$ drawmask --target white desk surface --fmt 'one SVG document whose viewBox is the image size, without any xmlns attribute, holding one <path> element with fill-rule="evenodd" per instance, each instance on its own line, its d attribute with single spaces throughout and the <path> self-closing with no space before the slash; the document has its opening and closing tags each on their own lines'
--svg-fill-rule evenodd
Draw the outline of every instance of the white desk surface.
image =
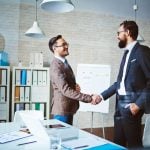
<svg viewBox="0 0 150 150">
<path fill-rule="evenodd" d="M 29 137 L 21 139 L 6 143 L 2 144 L 0 144 L 0 150 L 48 150 L 49 148 L 47 147 L 47 143 L 45 143 L 41 138 L 40 142 L 36 142 L 31 144 L 29 144 L 18 146 L 18 144 L 27 142 L 35 140 L 35 138 L 36 137 L 32 136 L 30 137 Z M 0 123 L 0 134 L 7 133 L 13 131 L 17 131 L 21 128 L 18 126 L 19 125 L 13 122 L 9 122 L 11 123 Z M 79 133 L 78 139 L 88 137 L 95 138 L 101 141 L 105 141 L 107 143 L 113 143 L 104 139 L 91 134 L 85 131 L 78 129 Z M 50 120 L 44 121 L 44 124 L 58 124 L 60 123 L 65 125 L 66 126 L 73 128 L 76 128 L 60 121 L 53 119 Z M 65 150 L 65 148 L 62 148 L 62 150 Z M 41 131 L 36 131 L 39 132 Z M 64 128 L 63 130 L 65 130 Z"/>
</svg>

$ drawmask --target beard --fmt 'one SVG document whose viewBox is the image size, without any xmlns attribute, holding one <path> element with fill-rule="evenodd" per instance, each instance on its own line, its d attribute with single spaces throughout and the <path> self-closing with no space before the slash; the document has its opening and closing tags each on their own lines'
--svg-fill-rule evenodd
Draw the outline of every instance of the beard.
<svg viewBox="0 0 150 150">
<path fill-rule="evenodd" d="M 127 43 L 127 40 L 125 38 L 124 40 L 120 40 L 118 44 L 119 48 L 125 48 Z"/>
</svg>

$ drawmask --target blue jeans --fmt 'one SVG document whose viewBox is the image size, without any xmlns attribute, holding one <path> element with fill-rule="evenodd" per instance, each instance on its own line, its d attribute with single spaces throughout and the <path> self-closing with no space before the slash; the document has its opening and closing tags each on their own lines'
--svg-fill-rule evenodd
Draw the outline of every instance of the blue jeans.
<svg viewBox="0 0 150 150">
<path fill-rule="evenodd" d="M 54 114 L 53 119 L 56 119 L 66 123 L 72 125 L 73 121 L 73 115 L 55 115 Z"/>
</svg>

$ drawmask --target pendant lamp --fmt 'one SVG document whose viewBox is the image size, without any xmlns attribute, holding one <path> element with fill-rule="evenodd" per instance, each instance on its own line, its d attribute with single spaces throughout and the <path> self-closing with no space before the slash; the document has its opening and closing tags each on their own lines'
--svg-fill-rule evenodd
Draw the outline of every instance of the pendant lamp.
<svg viewBox="0 0 150 150">
<path fill-rule="evenodd" d="M 72 2 L 70 1 L 72 0 L 43 0 L 41 4 L 40 5 L 43 10 L 52 12 L 59 13 L 69 12 L 73 10 L 74 8 L 74 6 Z"/>
<path fill-rule="evenodd" d="M 35 38 L 41 38 L 45 36 L 44 32 L 40 29 L 37 18 L 37 1 L 39 0 L 36 0 L 36 17 L 34 22 L 31 28 L 28 29 L 25 34 L 27 36 Z"/>
<path fill-rule="evenodd" d="M 133 5 L 133 9 L 135 13 L 135 23 L 137 19 L 136 20 L 137 16 L 137 12 L 138 8 L 136 1 L 137 0 L 135 0 L 135 4 Z M 145 41 L 143 37 L 139 34 L 138 33 L 137 41 L 140 42 L 144 42 Z"/>
</svg>

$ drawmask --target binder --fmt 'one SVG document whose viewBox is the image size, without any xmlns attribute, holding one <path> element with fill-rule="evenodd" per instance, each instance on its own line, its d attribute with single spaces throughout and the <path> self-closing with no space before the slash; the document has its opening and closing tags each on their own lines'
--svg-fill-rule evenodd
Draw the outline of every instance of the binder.
<svg viewBox="0 0 150 150">
<path fill-rule="evenodd" d="M 0 96 L 0 102 L 5 102 L 6 100 L 6 88 L 5 87 L 1 87 L 0 93 L 1 91 Z"/>
<path fill-rule="evenodd" d="M 43 71 L 39 70 L 41 71 L 38 71 L 38 84 L 39 86 L 42 85 L 42 75 Z"/>
<path fill-rule="evenodd" d="M 30 110 L 30 104 L 26 103 L 25 106 L 25 110 Z"/>
<path fill-rule="evenodd" d="M 40 109 L 43 113 L 45 117 L 46 116 L 46 112 L 47 110 L 45 108 L 45 103 L 41 103 L 40 105 Z"/>
<path fill-rule="evenodd" d="M 2 83 L 2 69 L 0 69 L 0 86 Z"/>
<path fill-rule="evenodd" d="M 15 77 L 16 85 L 20 85 L 21 81 L 20 83 L 21 75 L 21 70 L 16 70 L 16 73 L 15 71 L 16 74 L 15 76 L 16 78 Z"/>
<path fill-rule="evenodd" d="M 25 87 L 25 101 L 28 102 L 29 102 L 30 98 L 30 87 Z"/>
<path fill-rule="evenodd" d="M 35 104 L 32 104 L 32 110 L 35 110 Z"/>
<path fill-rule="evenodd" d="M 26 85 L 31 85 L 31 70 L 27 70 Z"/>
<path fill-rule="evenodd" d="M 24 103 L 20 103 L 19 106 L 19 110 L 25 110 L 25 106 Z"/>
<path fill-rule="evenodd" d="M 45 71 L 42 71 L 42 85 L 45 86 L 47 85 L 47 71 L 43 70 Z"/>
<path fill-rule="evenodd" d="M 20 99 L 20 87 L 15 87 L 15 101 L 19 101 Z"/>
<path fill-rule="evenodd" d="M 7 83 L 7 71 L 4 69 L 3 68 L 2 73 L 1 85 L 6 85 Z"/>
<path fill-rule="evenodd" d="M 29 65 L 30 67 L 34 67 L 34 53 L 30 53 L 30 60 Z"/>
<path fill-rule="evenodd" d="M 33 73 L 33 83 L 31 84 L 36 85 L 37 85 L 37 81 L 38 77 L 37 70 L 34 70 Z"/>
<path fill-rule="evenodd" d="M 35 110 L 40 110 L 40 103 L 35 103 Z"/>
<path fill-rule="evenodd" d="M 21 85 L 26 85 L 27 74 L 27 70 L 23 69 L 22 71 L 21 69 Z"/>
<path fill-rule="evenodd" d="M 20 87 L 20 102 L 24 102 L 25 100 L 25 98 L 24 87 Z"/>
<path fill-rule="evenodd" d="M 41 53 L 43 52 L 39 53 L 39 66 L 42 67 L 43 67 L 43 53 Z"/>
<path fill-rule="evenodd" d="M 35 53 L 34 56 L 34 67 L 39 67 L 39 53 Z"/>
</svg>

